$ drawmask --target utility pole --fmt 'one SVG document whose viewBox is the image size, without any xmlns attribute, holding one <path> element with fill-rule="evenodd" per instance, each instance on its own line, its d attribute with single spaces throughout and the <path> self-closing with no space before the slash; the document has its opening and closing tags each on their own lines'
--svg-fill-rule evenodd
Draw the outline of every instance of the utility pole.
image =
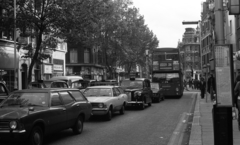
<svg viewBox="0 0 240 145">
<path fill-rule="evenodd" d="M 17 57 L 16 46 L 16 0 L 14 0 L 14 90 L 17 90 L 18 88 L 18 80 L 17 82 L 18 76 L 17 61 Z"/>
<path fill-rule="evenodd" d="M 149 79 L 149 63 L 148 59 L 150 58 L 148 58 L 149 52 L 149 50 L 146 50 L 146 78 Z"/>
</svg>

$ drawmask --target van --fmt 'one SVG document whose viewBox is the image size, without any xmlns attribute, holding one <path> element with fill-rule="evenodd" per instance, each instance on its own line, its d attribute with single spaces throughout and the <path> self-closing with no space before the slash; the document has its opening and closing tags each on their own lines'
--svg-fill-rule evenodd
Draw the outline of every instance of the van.
<svg viewBox="0 0 240 145">
<path fill-rule="evenodd" d="M 57 77 L 53 77 L 49 80 L 58 80 L 65 81 L 68 85 L 69 86 L 72 88 L 73 88 L 72 83 L 77 81 L 81 81 L 84 79 L 80 76 L 55 76 Z"/>
</svg>

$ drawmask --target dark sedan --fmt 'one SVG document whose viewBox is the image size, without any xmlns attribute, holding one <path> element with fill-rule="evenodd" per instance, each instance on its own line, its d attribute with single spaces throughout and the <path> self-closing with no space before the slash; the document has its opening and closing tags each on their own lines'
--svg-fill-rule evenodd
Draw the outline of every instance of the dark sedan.
<svg viewBox="0 0 240 145">
<path fill-rule="evenodd" d="M 72 128 L 74 134 L 80 134 L 83 129 L 83 125 L 84 121 L 88 119 L 91 115 L 92 109 L 90 102 L 86 98 L 78 89 L 49 89 L 37 89 L 21 90 L 13 92 L 10 96 L 1 103 L 0 108 L 0 142 L 5 140 L 22 141 L 28 141 L 32 145 L 42 145 L 44 136 L 63 130 L 70 128 Z"/>
</svg>

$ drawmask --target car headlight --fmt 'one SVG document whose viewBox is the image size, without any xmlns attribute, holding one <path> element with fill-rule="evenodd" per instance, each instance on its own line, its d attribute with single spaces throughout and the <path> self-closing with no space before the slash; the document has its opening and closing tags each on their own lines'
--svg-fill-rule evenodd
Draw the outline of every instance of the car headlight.
<svg viewBox="0 0 240 145">
<path fill-rule="evenodd" d="M 11 121 L 9 124 L 11 129 L 16 129 L 17 127 L 17 122 L 15 121 Z"/>
<path fill-rule="evenodd" d="M 105 107 L 104 103 L 99 103 L 98 106 L 100 108 L 104 108 Z"/>
<path fill-rule="evenodd" d="M 135 96 L 141 96 L 142 92 L 138 91 L 136 91 L 135 94 Z"/>
</svg>

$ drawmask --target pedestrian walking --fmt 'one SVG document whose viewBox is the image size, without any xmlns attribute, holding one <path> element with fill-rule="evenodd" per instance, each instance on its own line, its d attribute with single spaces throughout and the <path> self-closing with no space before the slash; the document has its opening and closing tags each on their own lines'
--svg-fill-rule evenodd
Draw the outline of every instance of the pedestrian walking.
<svg viewBox="0 0 240 145">
<path fill-rule="evenodd" d="M 215 77 L 214 79 L 213 74 L 210 74 L 210 77 L 208 78 L 207 87 L 208 87 L 207 90 L 211 97 L 211 100 L 214 101 L 215 99 L 214 95 L 215 93 L 216 88 L 214 87 L 216 86 L 215 83 Z"/>
<path fill-rule="evenodd" d="M 185 88 L 188 92 L 189 91 L 187 87 L 187 82 L 184 78 L 184 90 Z"/>
<path fill-rule="evenodd" d="M 191 78 L 189 81 L 189 88 L 192 88 L 192 83 L 193 83 Z"/>
<path fill-rule="evenodd" d="M 240 107 L 239 109 L 240 105 L 240 76 L 239 74 L 236 78 L 235 82 L 234 83 L 234 92 L 233 103 L 234 107 L 236 107 L 238 111 L 238 127 L 240 131 L 240 115 L 239 117 L 240 113 L 240 109 L 239 111 Z"/>
<path fill-rule="evenodd" d="M 199 85 L 201 93 L 201 98 L 204 99 L 205 91 L 206 87 L 206 83 L 203 77 L 202 79 L 201 77 Z"/>
</svg>

